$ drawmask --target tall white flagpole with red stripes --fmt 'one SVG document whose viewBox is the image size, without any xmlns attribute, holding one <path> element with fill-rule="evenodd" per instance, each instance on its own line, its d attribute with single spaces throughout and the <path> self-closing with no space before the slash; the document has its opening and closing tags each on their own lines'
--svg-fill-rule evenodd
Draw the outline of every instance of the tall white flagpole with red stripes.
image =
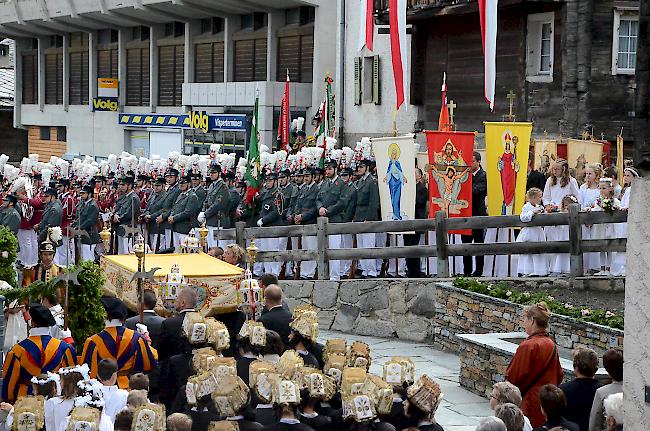
<svg viewBox="0 0 650 431">
<path fill-rule="evenodd" d="M 358 0 L 360 9 L 360 26 L 359 47 L 359 51 L 366 47 L 369 51 L 373 50 L 374 27 L 373 4 L 373 0 Z"/>
<path fill-rule="evenodd" d="M 408 87 L 408 59 L 406 43 L 406 22 L 407 0 L 389 0 L 389 15 L 390 33 L 391 53 L 396 93 L 396 111 L 405 103 L 408 104 L 406 94 Z"/>
<path fill-rule="evenodd" d="M 494 100 L 496 81 L 496 54 L 497 32 L 497 16 L 498 0 L 479 0 L 479 6 L 482 40 L 484 56 L 484 98 L 489 105 L 491 110 L 494 110 Z"/>
</svg>

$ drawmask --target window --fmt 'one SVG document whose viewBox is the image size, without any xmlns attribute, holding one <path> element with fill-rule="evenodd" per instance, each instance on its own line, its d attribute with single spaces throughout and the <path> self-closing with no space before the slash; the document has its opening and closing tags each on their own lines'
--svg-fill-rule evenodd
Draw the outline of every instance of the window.
<svg viewBox="0 0 650 431">
<path fill-rule="evenodd" d="M 234 81 L 244 82 L 257 81 L 265 81 L 267 73 L 267 38 L 260 39 L 240 40 L 234 41 L 234 57 L 235 61 L 234 68 Z"/>
<path fill-rule="evenodd" d="M 380 70 L 380 57 L 377 55 L 368 57 L 356 57 L 354 63 L 354 74 L 355 84 L 354 89 L 355 93 L 355 105 L 368 104 L 381 104 L 380 91 L 381 91 Z"/>
<path fill-rule="evenodd" d="M 56 127 L 56 140 L 60 142 L 65 142 L 67 137 L 67 130 L 65 126 L 58 126 L 60 127 Z"/>
<path fill-rule="evenodd" d="M 310 33 L 305 35 L 285 36 L 278 38 L 277 81 L 284 81 L 288 70 L 292 82 L 297 82 L 310 83 L 313 79 L 313 63 L 314 43 L 313 28 Z"/>
<path fill-rule="evenodd" d="M 144 41 L 149 40 L 150 32 L 150 28 L 146 26 L 140 26 L 136 27 L 132 27 L 132 40 L 137 41 Z"/>
<path fill-rule="evenodd" d="M 530 82 L 553 82 L 554 44 L 554 12 L 527 15 L 527 55 L 526 62 L 527 80 Z"/>
<path fill-rule="evenodd" d="M 127 49 L 127 63 L 126 104 L 130 106 L 145 106 L 149 104 L 150 98 L 149 90 L 150 86 L 149 53 L 149 48 L 131 48 Z"/>
<path fill-rule="evenodd" d="M 69 103 L 72 105 L 80 105 L 88 103 L 89 95 L 89 63 L 88 40 L 88 34 L 84 33 L 73 33 L 70 35 L 69 72 Z"/>
<path fill-rule="evenodd" d="M 612 53 L 612 74 L 635 74 L 637 41 L 638 37 L 638 11 L 634 10 L 620 10 L 618 9 L 614 11 L 614 25 Z"/>
<path fill-rule="evenodd" d="M 240 19 L 241 29 L 246 29 L 255 31 L 267 26 L 268 22 L 268 16 L 266 13 L 256 12 L 252 14 L 242 15 Z"/>
<path fill-rule="evenodd" d="M 38 67 L 37 52 L 31 52 L 22 54 L 22 104 L 34 104 L 38 103 Z"/>
<path fill-rule="evenodd" d="M 45 104 L 63 104 L 63 55 L 61 51 L 60 53 L 45 54 L 45 83 L 46 87 L 45 92 Z"/>
<path fill-rule="evenodd" d="M 211 42 L 209 43 L 201 43 L 195 45 L 195 82 L 199 83 L 224 82 L 224 42 Z"/>
<path fill-rule="evenodd" d="M 171 37 L 176 38 L 184 35 L 185 24 L 183 22 L 175 21 L 171 23 L 166 23 L 164 29 L 164 37 Z"/>
<path fill-rule="evenodd" d="M 180 106 L 182 103 L 182 86 L 184 79 L 184 45 L 159 46 L 159 91 L 158 104 L 161 106 Z"/>
<path fill-rule="evenodd" d="M 39 135 L 40 140 L 48 140 L 48 142 L 51 138 L 51 136 L 50 134 L 51 130 L 50 127 L 41 126 Z"/>
<path fill-rule="evenodd" d="M 101 78 L 118 78 L 118 48 L 113 48 L 109 49 L 97 49 L 97 76 Z"/>
</svg>

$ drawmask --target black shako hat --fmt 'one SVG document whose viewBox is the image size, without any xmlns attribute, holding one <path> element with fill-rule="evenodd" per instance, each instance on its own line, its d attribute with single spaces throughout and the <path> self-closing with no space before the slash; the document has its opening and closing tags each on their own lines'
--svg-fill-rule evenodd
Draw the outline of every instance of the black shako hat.
<svg viewBox="0 0 650 431">
<path fill-rule="evenodd" d="M 128 314 L 128 309 L 124 302 L 117 298 L 105 296 L 101 298 L 101 302 L 105 309 L 108 315 L 121 320 L 125 320 Z"/>
<path fill-rule="evenodd" d="M 50 327 L 56 325 L 56 322 L 49 309 L 41 304 L 37 303 L 29 304 L 29 313 L 33 327 Z"/>
</svg>

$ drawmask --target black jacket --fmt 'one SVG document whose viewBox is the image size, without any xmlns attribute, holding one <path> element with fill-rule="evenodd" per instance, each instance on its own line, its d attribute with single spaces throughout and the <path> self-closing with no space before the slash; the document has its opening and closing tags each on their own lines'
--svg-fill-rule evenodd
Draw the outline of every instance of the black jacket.
<svg viewBox="0 0 650 431">
<path fill-rule="evenodd" d="M 589 421 L 591 409 L 596 391 L 600 386 L 597 380 L 590 378 L 577 378 L 558 387 L 564 392 L 567 402 L 567 407 L 564 415 L 567 420 L 575 423 L 579 426 L 581 430 L 589 430 Z"/>
<path fill-rule="evenodd" d="M 328 431 L 332 429 L 332 420 L 330 417 L 323 415 L 317 415 L 314 417 L 309 417 L 305 416 L 301 413 L 299 413 L 298 418 L 302 423 L 311 427 L 316 431 Z"/>
<path fill-rule="evenodd" d="M 427 207 L 427 203 L 429 199 L 429 192 L 427 188 L 425 183 L 423 181 L 416 184 L 416 192 L 415 215 L 415 219 L 428 219 Z"/>
<path fill-rule="evenodd" d="M 159 389 L 160 401 L 165 404 L 167 411 L 173 411 L 172 405 L 180 391 L 187 384 L 187 380 L 194 374 L 191 363 L 192 358 L 192 354 L 181 354 L 173 356 L 163 363 L 160 373 L 160 380 L 161 384 Z"/>
<path fill-rule="evenodd" d="M 567 420 L 563 417 L 562 417 L 551 420 L 548 420 L 542 427 L 538 427 L 533 430 L 536 431 L 549 431 L 554 428 L 561 427 L 565 428 L 570 431 L 581 431 L 580 427 L 576 424 Z"/>
<path fill-rule="evenodd" d="M 292 314 L 279 305 L 279 307 L 275 307 L 262 315 L 259 320 L 267 330 L 271 330 L 276 332 L 280 335 L 285 346 L 290 342 L 288 338 L 291 330 L 289 326 L 292 320 Z"/>
<path fill-rule="evenodd" d="M 546 181 L 546 177 L 542 173 L 534 169 L 529 172 L 527 176 L 526 189 L 527 190 L 534 187 L 538 188 L 543 191 L 545 187 Z"/>
<path fill-rule="evenodd" d="M 302 423 L 294 424 L 288 424 L 280 422 L 262 428 L 262 431 L 315 431 L 311 427 L 307 425 Z"/>
<path fill-rule="evenodd" d="M 472 183 L 472 216 L 483 216 L 487 215 L 487 211 L 485 203 L 485 199 L 487 195 L 487 184 L 486 173 L 481 166 L 479 169 L 473 176 Z"/>
<path fill-rule="evenodd" d="M 147 327 L 151 341 L 151 343 L 154 348 L 158 348 L 160 340 L 160 335 L 162 324 L 166 319 L 158 315 L 154 312 L 149 312 L 145 311 L 143 315 L 144 319 L 144 323 Z M 136 324 L 140 322 L 140 316 L 136 315 L 127 319 L 125 325 L 128 329 L 136 330 Z"/>
<path fill-rule="evenodd" d="M 159 362 L 165 361 L 174 355 L 186 352 L 191 350 L 188 340 L 182 334 L 182 325 L 185 313 L 184 312 L 164 320 L 161 325 L 158 347 L 158 358 Z"/>
</svg>

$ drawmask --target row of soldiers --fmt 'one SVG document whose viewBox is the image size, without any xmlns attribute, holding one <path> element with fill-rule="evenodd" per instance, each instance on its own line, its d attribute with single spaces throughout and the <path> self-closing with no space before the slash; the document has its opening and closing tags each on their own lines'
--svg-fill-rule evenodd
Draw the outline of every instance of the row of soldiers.
<svg viewBox="0 0 650 431">
<path fill-rule="evenodd" d="M 214 240 L 214 230 L 232 228 L 237 221 L 245 221 L 248 226 L 272 226 L 314 224 L 318 217 L 327 217 L 330 222 L 358 222 L 379 220 L 379 198 L 376 177 L 372 175 L 373 163 L 367 159 L 358 162 L 354 171 L 349 168 L 340 169 L 336 160 L 326 161 L 324 168 L 311 167 L 292 172 L 287 169 L 278 172 L 268 171 L 263 174 L 263 188 L 247 203 L 247 183 L 237 179 L 232 171 L 223 172 L 218 164 L 211 165 L 207 180 L 195 171 L 182 176 L 176 168 L 168 169 L 164 175 L 154 179 L 146 175 L 127 175 L 118 179 L 113 174 L 106 177 L 99 175 L 86 183 L 62 178 L 45 186 L 37 173 L 33 177 L 33 193 L 29 197 L 24 188 L 5 194 L 0 216 L 0 224 L 8 226 L 17 236 L 20 242 L 19 263 L 28 268 L 38 263 L 38 245 L 44 241 L 51 228 L 61 227 L 60 236 L 51 240 L 57 245 L 54 263 L 64 267 L 77 259 L 94 261 L 103 251 L 98 231 L 109 225 L 113 234 L 112 252 L 119 254 L 129 253 L 137 236 L 142 233 L 152 250 L 159 252 L 181 250 L 186 237 L 203 224 L 208 228 L 208 247 L 225 246 L 228 241 Z M 306 237 L 288 242 L 286 238 L 260 239 L 259 248 L 270 252 L 290 248 L 315 249 L 316 237 Z M 352 247 L 351 236 L 329 235 L 330 247 Z M 303 262 L 300 275 L 305 278 L 314 277 L 316 262 Z M 260 272 L 280 273 L 280 263 L 266 262 L 255 269 Z M 374 236 L 358 235 L 358 247 L 374 247 Z M 331 278 L 336 279 L 350 268 L 342 268 L 335 264 L 330 266 Z M 290 264 L 286 275 L 294 273 Z"/>
</svg>

